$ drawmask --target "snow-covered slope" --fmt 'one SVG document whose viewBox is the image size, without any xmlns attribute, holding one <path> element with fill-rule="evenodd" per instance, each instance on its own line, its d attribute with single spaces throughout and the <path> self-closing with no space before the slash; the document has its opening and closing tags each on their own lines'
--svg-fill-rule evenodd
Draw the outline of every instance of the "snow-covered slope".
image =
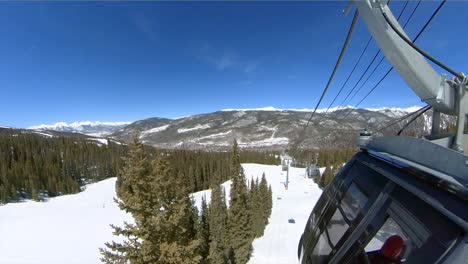
<svg viewBox="0 0 468 264">
<path fill-rule="evenodd" d="M 349 106 L 330 108 L 328 112 L 324 109 L 318 109 L 314 119 L 309 122 L 312 109 L 280 109 L 272 107 L 266 107 L 254 109 L 227 109 L 211 113 L 202 114 L 176 119 L 169 119 L 153 118 L 137 121 L 109 136 L 124 141 L 129 141 L 133 133 L 140 133 L 141 140 L 145 144 L 163 148 L 216 149 L 227 149 L 232 143 L 233 139 L 237 139 L 240 147 L 245 148 L 280 150 L 288 148 L 289 144 L 301 138 L 305 125 L 309 123 L 307 137 L 302 139 L 301 146 L 310 148 L 329 147 L 343 147 L 353 142 L 359 131 L 366 128 L 370 131 L 376 131 L 417 109 L 419 107 L 399 108 L 386 107 L 380 108 L 358 109 Z"/>
<path fill-rule="evenodd" d="M 130 122 L 110 122 L 88 121 L 82 122 L 74 122 L 69 124 L 64 122 L 58 122 L 54 124 L 44 125 L 46 124 L 34 126 L 29 127 L 29 129 L 38 130 L 50 130 L 64 132 L 71 132 L 80 133 L 92 136 L 96 136 L 96 137 L 108 135 L 130 124 Z"/>
<path fill-rule="evenodd" d="M 263 237 L 255 239 L 253 243 L 253 252 L 249 264 L 281 264 L 298 263 L 297 255 L 298 243 L 306 224 L 308 218 L 314 206 L 321 194 L 321 189 L 310 179 L 304 178 L 305 170 L 300 168 L 291 168 L 289 178 L 289 187 L 287 191 L 284 186 L 286 174 L 281 170 L 281 166 L 277 166 L 253 164 L 243 164 L 247 180 L 258 178 L 264 173 L 269 184 L 271 185 L 273 193 L 273 204 L 272 213 L 267 226 Z M 209 202 L 211 197 L 211 190 L 206 190 L 193 194 L 197 206 L 201 207 L 201 200 L 204 195 Z M 230 191 L 230 181 L 222 184 L 225 188 L 227 197 Z M 287 223 L 290 218 L 295 219 L 295 224 Z"/>
<path fill-rule="evenodd" d="M 132 221 L 132 217 L 121 211 L 113 201 L 115 194 L 115 177 L 94 184 L 88 185 L 86 191 L 76 194 L 53 198 L 46 202 L 37 202 L 29 201 L 21 203 L 10 203 L 0 207 L 0 263 L 11 264 L 33 264 L 37 263 L 60 264 L 67 263 L 86 264 L 99 263 L 100 254 L 98 248 L 103 247 L 104 243 L 115 239 L 109 224 L 122 225 L 123 221 Z"/>
<path fill-rule="evenodd" d="M 132 221 L 131 216 L 119 210 L 116 204 L 112 200 L 115 195 L 115 177 L 101 182 L 89 185 L 85 191 L 78 194 L 58 197 L 43 203 L 30 201 L 19 203 L 12 203 L 0 207 L 0 263 L 17 264 L 32 264 L 39 263 L 58 264 L 67 263 L 86 264 L 99 263 L 100 256 L 98 248 L 103 246 L 105 242 L 116 241 L 108 224 L 122 225 L 123 221 Z M 253 244 L 254 249 L 250 264 L 279 263 L 297 263 L 297 247 L 300 236 L 304 229 L 308 217 L 321 192 L 311 179 L 304 179 L 304 169 L 292 168 L 290 172 L 289 191 L 284 188 L 285 175 L 280 166 L 276 166 L 253 164 L 243 164 L 247 179 L 259 177 L 265 172 L 266 177 L 273 190 L 273 207 L 269 225 L 266 228 L 264 236 L 255 240 Z M 199 206 L 203 195 L 210 199 L 210 191 L 206 190 L 192 194 Z M 228 195 L 230 188 L 230 181 L 223 183 Z M 288 223 L 288 218 L 294 218 L 297 223 L 293 224 Z"/>
</svg>

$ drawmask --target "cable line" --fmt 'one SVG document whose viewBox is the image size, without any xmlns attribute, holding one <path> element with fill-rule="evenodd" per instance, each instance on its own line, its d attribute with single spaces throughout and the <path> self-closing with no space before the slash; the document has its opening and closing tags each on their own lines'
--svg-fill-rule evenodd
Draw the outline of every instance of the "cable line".
<svg viewBox="0 0 468 264">
<path fill-rule="evenodd" d="M 404 116 L 395 121 L 388 125 L 380 129 L 373 133 L 377 133 L 381 132 L 386 129 L 404 120 L 418 112 L 423 110 L 431 106 L 427 105 L 423 107 L 422 107 L 417 110 L 407 114 Z"/>
<path fill-rule="evenodd" d="M 416 36 L 413 41 L 414 42 L 418 39 L 425 30 L 427 27 L 444 4 L 445 4 L 446 0 L 445 0 L 441 2 L 441 3 L 438 7 L 433 13 L 429 19 L 427 20 L 425 24 L 421 29 Z M 373 92 L 388 75 L 393 69 L 393 67 L 391 67 L 374 86 L 359 102 L 355 107 L 356 108 Z M 342 118 L 346 118 L 352 112 L 352 108 L 351 110 Z M 459 76 L 457 75 L 456 75 L 457 77 Z"/>
<path fill-rule="evenodd" d="M 437 65 L 453 75 L 459 78 L 460 79 L 464 79 L 463 75 L 457 72 L 451 68 L 424 51 L 417 46 L 409 39 L 400 32 L 390 20 L 387 15 L 385 11 L 382 8 L 382 14 L 384 18 L 389 25 L 395 32 L 399 37 L 414 49 L 423 56 Z M 436 11 L 436 12 L 445 4 L 446 0 L 443 0 Z"/>
<path fill-rule="evenodd" d="M 426 108 L 415 116 L 406 124 L 401 128 L 397 134 L 399 137 L 401 134 L 404 130 L 405 129 L 420 116 L 433 107 L 431 106 L 427 106 Z"/>
<path fill-rule="evenodd" d="M 324 97 L 333 79 L 340 64 L 344 54 L 348 45 L 358 17 L 359 12 L 356 10 L 349 30 L 346 39 L 339 56 L 332 73 L 327 83 L 326 87 L 325 87 L 319 100 L 306 125 L 304 128 L 304 131 L 308 126 L 309 124 L 316 112 L 316 111 Z"/>
<path fill-rule="evenodd" d="M 359 92 L 367 82 L 384 60 L 385 56 L 382 56 L 382 57 L 370 74 L 368 76 L 366 79 L 355 92 L 350 98 L 344 105 L 345 105 L 352 101 L 354 98 Z M 416 11 L 421 3 L 421 0 L 419 0 L 417 4 L 403 26 L 403 29 L 406 28 L 406 27 L 411 20 Z M 414 39 L 416 40 L 418 37 L 418 36 Z"/>
<path fill-rule="evenodd" d="M 337 98 L 341 93 L 343 89 L 346 85 L 357 67 L 369 45 L 372 39 L 372 37 L 369 37 L 369 39 L 365 47 L 361 53 L 353 68 L 347 77 L 345 81 L 339 90 L 338 94 L 337 94 L 327 108 L 327 110 L 323 113 L 326 114 L 329 110 L 330 108 L 336 100 Z M 323 115 L 322 118 L 323 120 Z"/>
<path fill-rule="evenodd" d="M 353 87 L 348 93 L 345 98 L 339 105 L 343 106 L 345 101 L 346 101 L 357 86 L 370 68 L 371 66 L 374 62 L 377 57 L 380 53 L 380 51 L 381 53 L 380 48 L 376 53 L 371 61 L 367 67 Z M 399 20 L 403 14 L 408 4 L 408 1 L 407 1 L 402 9 L 399 14 L 397 19 Z"/>
<path fill-rule="evenodd" d="M 331 75 L 325 87 L 319 100 L 316 105 L 314 110 L 311 115 L 299 136 L 297 141 L 297 145 L 294 143 L 292 147 L 294 151 L 295 149 L 300 142 L 309 124 L 316 112 L 320 104 L 328 90 L 329 87 L 333 79 L 340 64 L 344 54 L 348 45 L 355 27 L 359 13 L 357 9 L 356 9 L 349 29 L 344 43 L 339 56 L 337 60 Z"/>
</svg>

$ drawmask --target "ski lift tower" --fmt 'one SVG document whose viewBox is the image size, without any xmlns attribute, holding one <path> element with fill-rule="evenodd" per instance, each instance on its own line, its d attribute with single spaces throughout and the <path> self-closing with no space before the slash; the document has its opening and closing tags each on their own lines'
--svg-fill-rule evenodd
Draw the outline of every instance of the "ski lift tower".
<svg viewBox="0 0 468 264">
<path fill-rule="evenodd" d="M 289 155 L 285 154 L 283 154 L 281 158 L 282 160 L 282 171 L 286 171 L 286 178 L 285 185 L 285 189 L 288 190 L 289 176 L 289 169 L 292 159 Z"/>
</svg>

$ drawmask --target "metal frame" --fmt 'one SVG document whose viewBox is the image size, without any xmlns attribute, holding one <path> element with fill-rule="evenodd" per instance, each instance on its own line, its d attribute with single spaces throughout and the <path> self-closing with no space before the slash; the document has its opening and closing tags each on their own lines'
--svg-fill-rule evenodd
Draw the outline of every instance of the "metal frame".
<svg viewBox="0 0 468 264">
<path fill-rule="evenodd" d="M 432 106 L 434 110 L 432 132 L 433 136 L 437 135 L 440 129 L 440 113 L 457 116 L 457 132 L 450 147 L 460 152 L 463 152 L 464 139 L 463 132 L 464 125 L 468 111 L 468 95 L 467 88 L 468 78 L 462 74 L 461 80 L 459 77 L 449 81 L 444 74 L 438 74 L 422 55 L 412 47 L 405 42 L 391 27 L 384 18 L 383 14 L 384 12 L 393 26 L 407 38 L 406 34 L 396 19 L 387 5 L 388 0 L 352 0 L 355 4 L 370 33 L 386 57 L 402 78 L 408 85 L 423 101 Z"/>
<path fill-rule="evenodd" d="M 386 137 L 366 137 L 358 140 L 357 145 L 362 149 L 379 153 L 397 161 L 403 162 L 435 176 L 442 181 L 449 183 L 461 191 L 468 192 L 468 156 L 456 151 L 444 147 L 427 140 L 417 138 L 398 136 L 388 136 Z"/>
</svg>

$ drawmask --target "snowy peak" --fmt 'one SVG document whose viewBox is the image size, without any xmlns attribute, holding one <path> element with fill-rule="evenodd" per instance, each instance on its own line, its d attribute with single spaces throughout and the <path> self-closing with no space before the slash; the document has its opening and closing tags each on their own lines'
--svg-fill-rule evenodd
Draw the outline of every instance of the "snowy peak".
<svg viewBox="0 0 468 264">
<path fill-rule="evenodd" d="M 372 108 L 362 108 L 365 110 L 382 113 L 384 114 L 388 114 L 392 116 L 396 116 L 413 112 L 421 108 L 423 106 L 412 106 L 405 108 L 390 107 Z M 313 112 L 314 109 L 305 108 L 301 109 L 283 109 L 277 108 L 270 106 L 258 108 L 242 109 L 224 109 L 220 111 L 229 112 L 236 111 L 240 112 L 249 111 L 276 111 L 280 112 L 284 111 L 303 112 Z M 316 110 L 317 113 L 332 113 L 336 111 L 350 109 L 357 109 L 352 106 L 338 106 L 336 107 L 330 107 L 327 112 L 327 108 L 319 109 Z"/>
<path fill-rule="evenodd" d="M 110 134 L 130 124 L 130 122 L 111 122 L 89 121 L 84 121 L 82 122 L 74 122 L 69 124 L 64 122 L 58 122 L 54 124 L 45 125 L 45 124 L 34 126 L 29 127 L 29 129 L 42 131 L 45 130 L 50 130 L 64 132 L 80 133 L 92 136 L 105 136 Z"/>
</svg>

